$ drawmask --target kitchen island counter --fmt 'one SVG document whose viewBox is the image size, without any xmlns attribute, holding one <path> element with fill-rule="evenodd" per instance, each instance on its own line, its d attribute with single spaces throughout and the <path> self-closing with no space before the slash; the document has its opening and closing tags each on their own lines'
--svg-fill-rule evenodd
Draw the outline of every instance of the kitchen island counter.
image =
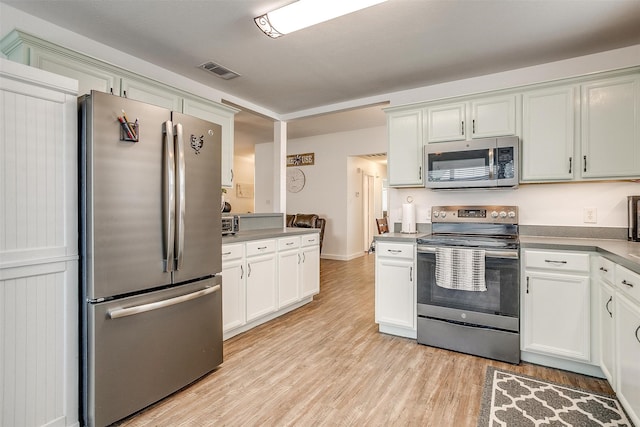
<svg viewBox="0 0 640 427">
<path fill-rule="evenodd" d="M 290 228 L 275 228 L 244 231 L 239 231 L 234 235 L 223 236 L 222 240 L 222 244 L 227 244 L 245 242 L 254 240 L 269 239 L 284 237 L 288 237 L 313 233 L 319 233 L 321 229 L 313 228 L 304 228 L 292 227 Z"/>
</svg>

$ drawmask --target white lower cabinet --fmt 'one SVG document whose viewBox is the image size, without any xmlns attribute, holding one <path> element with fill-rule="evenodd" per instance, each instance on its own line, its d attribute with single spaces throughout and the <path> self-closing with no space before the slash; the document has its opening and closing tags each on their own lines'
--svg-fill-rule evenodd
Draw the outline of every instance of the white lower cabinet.
<svg viewBox="0 0 640 427">
<path fill-rule="evenodd" d="M 416 339 L 416 268 L 415 245 L 393 242 L 379 242 L 376 245 L 375 286 L 375 320 L 379 325 L 379 331 Z"/>
<path fill-rule="evenodd" d="M 580 362 L 591 362 L 591 336 L 590 283 L 590 265 L 588 253 L 579 253 L 525 250 L 524 254 L 525 274 L 522 288 L 521 329 L 522 350 L 530 352 L 559 357 Z"/>
<path fill-rule="evenodd" d="M 302 246 L 300 252 L 301 257 L 300 272 L 300 295 L 302 299 L 319 293 L 320 289 L 320 259 L 319 234 L 307 235 L 302 237 Z"/>
<path fill-rule="evenodd" d="M 247 321 L 253 320 L 262 316 L 276 311 L 277 307 L 276 254 L 275 255 L 276 244 L 275 240 L 262 240 L 246 243 L 247 257 L 246 303 Z"/>
<path fill-rule="evenodd" d="M 614 288 L 601 280 L 599 286 L 598 312 L 600 325 L 600 366 L 611 386 L 615 389 L 616 385 L 616 368 L 615 335 L 616 301 Z"/>
<path fill-rule="evenodd" d="M 618 295 L 616 299 L 616 328 L 617 332 L 616 343 L 617 364 L 618 368 L 617 375 L 618 380 L 616 390 L 618 398 L 622 402 L 635 425 L 640 424 L 640 384 L 640 306 L 622 295 Z"/>
<path fill-rule="evenodd" d="M 245 302 L 246 294 L 245 280 L 246 274 L 246 263 L 244 250 L 245 245 L 241 243 L 236 244 L 226 245 L 222 246 L 222 259 L 223 263 L 222 274 L 223 280 L 222 291 L 223 303 L 223 332 L 237 327 L 242 326 L 246 323 L 246 306 Z"/>
<path fill-rule="evenodd" d="M 300 249 L 300 239 L 297 235 L 296 237 L 282 238 L 278 240 L 278 308 L 284 307 L 298 301 L 300 293 L 300 272 L 299 274 L 301 260 Z"/>
<path fill-rule="evenodd" d="M 315 232 L 307 234 L 226 244 L 222 246 L 223 331 L 224 339 L 229 338 L 310 302 L 319 291 L 319 234 Z"/>
</svg>

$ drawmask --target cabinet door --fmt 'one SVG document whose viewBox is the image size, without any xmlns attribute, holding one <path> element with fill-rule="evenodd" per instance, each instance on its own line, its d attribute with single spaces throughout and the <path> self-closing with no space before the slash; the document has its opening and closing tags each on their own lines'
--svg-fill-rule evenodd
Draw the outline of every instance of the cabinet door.
<svg viewBox="0 0 640 427">
<path fill-rule="evenodd" d="M 261 256 L 247 257 L 247 263 L 246 294 L 246 311 L 247 321 L 251 321 L 262 316 L 276 311 L 277 307 L 277 301 L 276 296 L 277 292 L 276 281 L 276 255 L 273 253 Z"/>
<path fill-rule="evenodd" d="M 481 138 L 497 136 L 515 135 L 516 131 L 516 95 L 510 95 L 510 96 L 482 99 L 471 101 L 471 138 Z"/>
<path fill-rule="evenodd" d="M 299 301 L 299 264 L 301 261 L 301 256 L 298 250 L 289 250 L 289 251 L 278 252 L 278 309 Z"/>
<path fill-rule="evenodd" d="M 625 297 L 617 294 L 615 315 L 616 319 L 616 348 L 618 369 L 617 388 L 617 395 L 635 425 L 640 425 L 640 312 L 640 308 Z"/>
<path fill-rule="evenodd" d="M 178 112 L 182 111 L 182 97 L 177 93 L 170 90 L 165 86 L 155 84 L 151 81 L 146 81 L 128 78 L 123 78 L 121 86 L 121 96 L 161 107 Z"/>
<path fill-rule="evenodd" d="M 223 321 L 223 330 L 224 332 L 243 325 L 246 323 L 245 291 L 245 280 L 246 270 L 244 258 L 224 262 L 222 268 L 222 275 Z"/>
<path fill-rule="evenodd" d="M 574 135 L 575 87 L 561 87 L 525 93 L 523 99 L 522 175 L 521 181 L 551 181 L 572 180 L 576 168 L 574 156 Z"/>
<path fill-rule="evenodd" d="M 301 255 L 301 299 L 319 293 L 320 287 L 320 253 L 319 246 L 304 247 L 300 250 Z"/>
<path fill-rule="evenodd" d="M 584 276 L 565 274 L 557 274 L 537 272 L 527 272 L 524 292 L 523 323 L 523 350 L 558 356 L 575 360 L 588 362 L 590 358 L 590 295 L 589 278 Z"/>
<path fill-rule="evenodd" d="M 375 309 L 375 314 L 376 322 L 408 328 L 414 328 L 416 320 L 415 308 L 416 308 L 414 284 L 415 275 L 412 261 L 406 261 L 390 259 L 379 257 L 376 261 Z"/>
<path fill-rule="evenodd" d="M 234 138 L 234 116 L 239 111 L 230 107 L 210 102 L 205 102 L 187 97 L 184 98 L 183 113 L 191 115 L 218 124 L 222 127 L 222 136 L 221 185 L 224 187 L 233 187 L 233 181 Z"/>
<path fill-rule="evenodd" d="M 425 108 L 427 120 L 427 142 L 433 142 L 452 141 L 465 139 L 466 103 L 457 103 Z"/>
<path fill-rule="evenodd" d="M 614 390 L 616 389 L 615 360 L 615 318 L 614 313 L 615 301 L 615 296 L 614 289 L 599 279 L 598 317 L 600 324 L 600 365 L 603 372 Z"/>
<path fill-rule="evenodd" d="M 389 113 L 387 118 L 388 126 L 388 180 L 390 186 L 423 186 L 423 133 L 422 110 L 405 111 Z"/>
<path fill-rule="evenodd" d="M 582 148 L 581 171 L 583 178 L 636 177 L 640 176 L 640 129 L 638 122 L 640 117 L 639 84 L 640 79 L 635 75 L 588 83 L 582 87 Z"/>
<path fill-rule="evenodd" d="M 31 65 L 37 68 L 78 80 L 78 94 L 88 94 L 92 90 L 120 95 L 120 77 L 107 69 L 95 65 L 89 62 L 75 59 L 67 56 L 63 56 L 52 52 L 47 52 L 32 48 Z"/>
</svg>

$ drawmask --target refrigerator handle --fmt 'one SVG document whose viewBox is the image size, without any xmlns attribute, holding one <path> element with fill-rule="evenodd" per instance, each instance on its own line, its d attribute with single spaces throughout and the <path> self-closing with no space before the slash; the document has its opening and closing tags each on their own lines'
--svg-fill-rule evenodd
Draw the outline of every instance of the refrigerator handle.
<svg viewBox="0 0 640 427">
<path fill-rule="evenodd" d="M 177 220 L 175 243 L 176 247 L 176 270 L 180 270 L 183 264 L 184 241 L 185 219 L 185 160 L 183 130 L 182 124 L 177 123 L 175 127 L 176 175 Z"/>
<path fill-rule="evenodd" d="M 163 173 L 162 189 L 163 225 L 164 267 L 164 272 L 169 272 L 173 271 L 174 258 L 175 222 L 175 171 L 173 135 L 173 126 L 171 121 L 167 121 L 163 123 L 163 163 L 162 161 Z"/>
<path fill-rule="evenodd" d="M 216 286 L 206 288 L 192 293 L 164 300 L 132 307 L 115 309 L 108 312 L 109 318 L 114 319 L 131 316 L 167 307 L 177 304 L 193 300 L 221 290 L 221 285 L 214 285 Z"/>
</svg>

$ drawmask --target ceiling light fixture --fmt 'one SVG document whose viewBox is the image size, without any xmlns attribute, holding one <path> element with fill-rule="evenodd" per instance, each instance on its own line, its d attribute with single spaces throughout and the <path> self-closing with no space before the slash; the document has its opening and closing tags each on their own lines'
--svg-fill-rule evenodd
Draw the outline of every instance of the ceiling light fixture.
<svg viewBox="0 0 640 427">
<path fill-rule="evenodd" d="M 268 36 L 272 38 L 277 38 L 283 35 L 344 15 L 384 2 L 384 0 L 299 0 L 295 2 L 260 16 L 254 18 L 256 25 Z"/>
</svg>

